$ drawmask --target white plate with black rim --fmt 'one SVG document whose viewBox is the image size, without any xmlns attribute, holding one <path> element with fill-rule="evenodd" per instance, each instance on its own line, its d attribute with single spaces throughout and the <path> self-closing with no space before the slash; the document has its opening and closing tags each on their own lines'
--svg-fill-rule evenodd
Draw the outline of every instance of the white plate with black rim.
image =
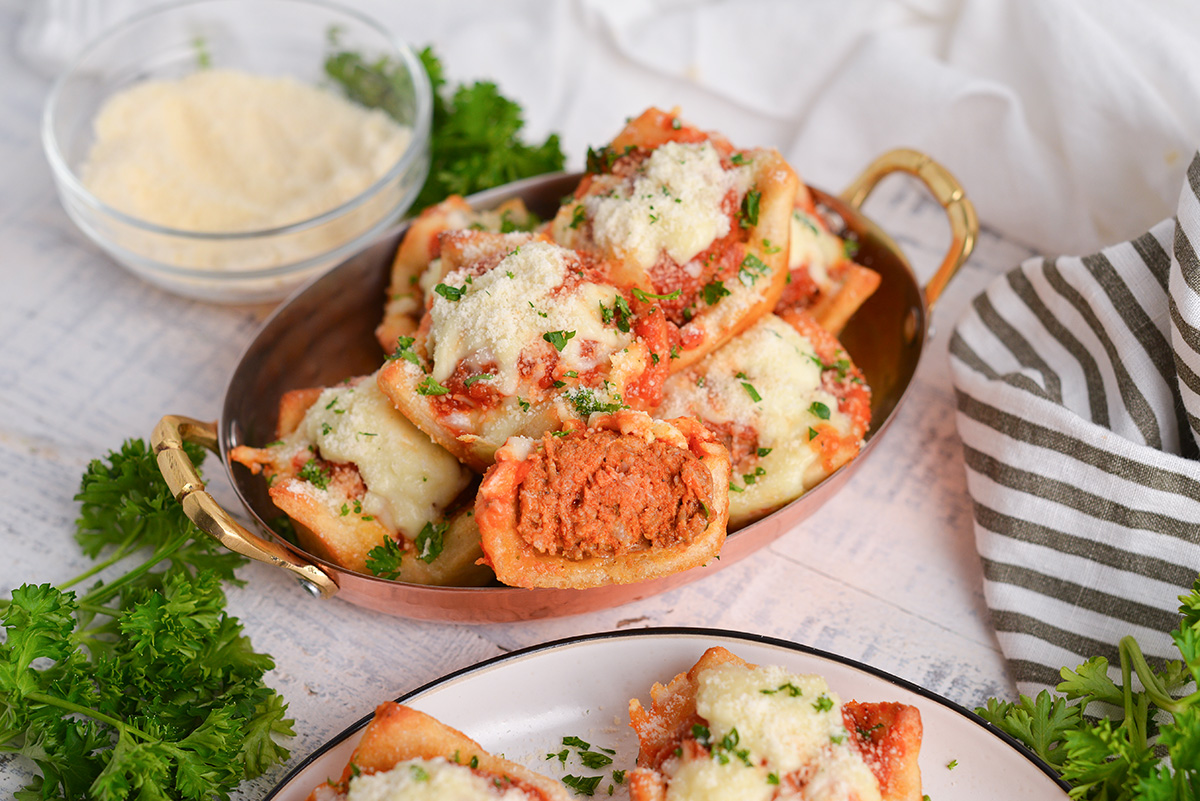
<svg viewBox="0 0 1200 801">
<path fill-rule="evenodd" d="M 916 706 L 922 714 L 924 736 L 919 759 L 925 793 L 930 800 L 967 799 L 974 801 L 1060 801 L 1068 796 L 1054 771 L 1017 743 L 966 709 L 908 682 L 851 660 L 782 640 L 715 629 L 659 628 L 589 635 L 557 641 L 516 651 L 450 674 L 395 700 L 423 711 L 470 736 L 487 749 L 550 776 L 600 777 L 595 796 L 627 799 L 626 787 L 614 779 L 613 772 L 633 768 L 638 744 L 628 720 L 628 702 L 636 697 L 648 704 L 651 684 L 666 681 L 691 667 L 706 649 L 719 644 L 751 663 L 781 666 L 795 673 L 818 673 L 844 700 L 895 701 Z M 362 719 L 309 755 L 267 797 L 267 801 L 303 801 L 314 787 L 341 774 L 369 718 Z M 573 737 L 614 752 L 612 764 L 596 770 L 583 766 L 572 748 L 564 764 L 556 755 L 564 750 L 564 739 Z"/>
</svg>

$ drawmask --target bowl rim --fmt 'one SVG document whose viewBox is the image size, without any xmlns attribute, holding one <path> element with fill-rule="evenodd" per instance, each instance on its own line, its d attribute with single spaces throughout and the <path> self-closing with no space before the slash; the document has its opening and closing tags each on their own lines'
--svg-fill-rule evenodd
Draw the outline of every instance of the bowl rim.
<svg viewBox="0 0 1200 801">
<path fill-rule="evenodd" d="M 373 17 L 330 0 L 273 0 L 269 2 L 315 6 L 353 18 L 380 34 L 394 50 L 389 56 L 399 58 L 412 76 L 416 109 L 409 142 L 400 157 L 384 175 L 354 197 L 320 214 L 289 224 L 245 231 L 226 232 L 183 229 L 153 223 L 119 210 L 101 200 L 85 187 L 76 172 L 68 164 L 53 128 L 64 88 L 91 56 L 114 37 L 150 19 L 191 7 L 228 3 L 245 6 L 247 0 L 178 0 L 137 12 L 121 19 L 91 39 L 80 52 L 57 76 L 48 94 L 42 111 L 41 138 L 44 152 L 55 176 L 73 197 L 98 213 L 145 232 L 204 242 L 235 242 L 294 233 L 313 228 L 344 216 L 372 200 L 382 189 L 425 157 L 431 133 L 433 90 L 424 66 L 410 45 Z M 252 277 L 277 273 L 283 265 L 247 270 L 228 271 L 161 265 L 174 275 L 209 279 L 229 275 Z"/>
</svg>

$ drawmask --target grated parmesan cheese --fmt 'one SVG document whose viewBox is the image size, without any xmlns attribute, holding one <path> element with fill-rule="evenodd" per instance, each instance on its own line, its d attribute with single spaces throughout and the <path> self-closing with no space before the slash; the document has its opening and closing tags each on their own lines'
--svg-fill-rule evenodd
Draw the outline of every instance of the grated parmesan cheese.
<svg viewBox="0 0 1200 801">
<path fill-rule="evenodd" d="M 627 346 L 634 338 L 602 323 L 600 303 L 611 305 L 616 293 L 612 286 L 582 282 L 569 291 L 558 291 L 567 277 L 568 261 L 573 252 L 549 243 L 534 241 L 519 245 L 494 268 L 466 283 L 467 270 L 456 270 L 445 277 L 445 284 L 466 291 L 455 301 L 434 293 L 430 311 L 431 326 L 427 345 L 433 361 L 432 377 L 440 383 L 450 377 L 461 361 L 478 368 L 493 363 L 497 366 L 496 388 L 504 395 L 516 394 L 521 380 L 518 364 L 523 350 L 551 347 L 542 336 L 553 331 L 573 333 L 557 356 L 564 368 L 582 373 L 608 361 L 613 353 Z M 585 349 L 584 342 L 598 343 L 598 347 Z"/>
<path fill-rule="evenodd" d="M 102 201 L 120 211 L 162 226 L 192 231 L 229 232 L 267 229 L 307 220 L 351 200 L 376 182 L 397 162 L 408 145 L 411 133 L 378 109 L 368 109 L 322 89 L 288 77 L 269 77 L 226 69 L 208 69 L 174 81 L 144 81 L 108 98 L 94 121 L 95 141 L 81 173 L 84 185 Z"/>
<path fill-rule="evenodd" d="M 606 194 L 588 196 L 583 202 L 593 225 L 593 236 L 602 250 L 626 259 L 646 271 L 657 262 L 664 251 L 676 264 L 685 265 L 715 240 L 729 233 L 730 216 L 723 206 L 724 197 L 732 190 L 742 197 L 749 188 L 753 175 L 748 167 L 736 167 L 728 171 L 722 168 L 719 156 L 711 143 L 687 144 L 668 142 L 655 149 L 631 185 Z"/>
</svg>

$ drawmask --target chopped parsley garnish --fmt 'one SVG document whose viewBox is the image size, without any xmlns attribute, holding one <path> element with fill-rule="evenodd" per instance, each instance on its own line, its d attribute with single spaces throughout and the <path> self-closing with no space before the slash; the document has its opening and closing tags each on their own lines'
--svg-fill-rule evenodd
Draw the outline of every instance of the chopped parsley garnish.
<svg viewBox="0 0 1200 801">
<path fill-rule="evenodd" d="M 757 450 L 757 456 L 761 458 L 767 456 L 774 449 L 770 448 L 759 447 Z"/>
<path fill-rule="evenodd" d="M 608 307 L 602 302 L 600 303 L 601 319 L 604 324 L 614 323 L 620 332 L 627 334 L 630 330 L 630 322 L 633 317 L 633 313 L 624 297 L 618 294 L 614 299 L 612 307 Z"/>
<path fill-rule="evenodd" d="M 780 783 L 780 779 L 777 774 L 772 772 L 773 773 L 769 773 L 766 780 L 769 785 L 777 785 Z"/>
<path fill-rule="evenodd" d="M 663 300 L 669 300 L 678 298 L 681 294 L 681 289 L 677 289 L 672 292 L 665 294 L 655 294 L 647 292 L 639 288 L 633 287 L 632 292 L 633 296 L 639 301 L 646 302 L 652 299 Z"/>
<path fill-rule="evenodd" d="M 745 155 L 741 153 L 734 153 L 730 158 L 730 163 L 737 165 L 744 165 L 750 163 L 753 159 L 747 159 Z"/>
<path fill-rule="evenodd" d="M 332 427 L 326 422 L 322 422 L 321 427 L 321 432 L 322 436 L 327 436 L 333 431 Z"/>
<path fill-rule="evenodd" d="M 672 344 L 670 351 L 670 359 L 674 360 L 680 358 L 680 351 L 678 346 Z"/>
<path fill-rule="evenodd" d="M 843 244 L 843 250 L 844 254 L 847 259 L 853 259 L 857 254 L 859 250 L 859 244 L 856 240 L 850 239 L 846 239 Z"/>
<path fill-rule="evenodd" d="M 958 764 L 957 759 L 952 759 L 946 766 L 947 770 L 952 770 L 957 767 Z"/>
<path fill-rule="evenodd" d="M 762 241 L 762 245 L 765 253 L 774 255 L 782 250 L 781 246 L 775 245 L 768 239 L 764 238 Z"/>
<path fill-rule="evenodd" d="M 744 488 L 736 485 L 731 482 L 729 484 L 729 490 L 735 492 L 744 492 Z"/>
<path fill-rule="evenodd" d="M 829 420 L 831 413 L 828 406 L 818 401 L 814 401 L 810 406 L 808 410 L 813 415 L 822 420 Z"/>
<path fill-rule="evenodd" d="M 691 733 L 694 739 L 703 747 L 708 748 L 711 746 L 711 734 L 709 729 L 705 726 L 701 724 L 693 724 L 691 728 Z"/>
<path fill-rule="evenodd" d="M 673 130 L 680 130 L 682 126 L 681 120 L 677 117 L 672 119 L 671 126 Z"/>
<path fill-rule="evenodd" d="M 395 580 L 399 578 L 402 558 L 402 552 L 397 542 L 390 537 L 386 537 L 381 545 L 375 547 L 368 551 L 366 558 L 366 566 L 375 576 L 389 580 Z"/>
<path fill-rule="evenodd" d="M 763 261 L 753 254 L 747 254 L 739 267 L 738 276 L 744 286 L 748 288 L 753 287 L 759 277 L 769 274 L 770 268 Z"/>
<path fill-rule="evenodd" d="M 814 428 L 810 426 L 808 430 L 808 438 L 810 442 L 818 436 L 819 432 Z"/>
<path fill-rule="evenodd" d="M 586 172 L 593 174 L 609 172 L 616 160 L 636 149 L 631 145 L 626 146 L 622 152 L 618 153 L 608 145 L 596 149 L 588 148 L 585 166 Z"/>
<path fill-rule="evenodd" d="M 740 214 L 740 225 L 744 228 L 756 226 L 758 222 L 761 193 L 756 190 L 750 190 L 744 197 L 741 205 Z"/>
<path fill-rule="evenodd" d="M 557 759 L 560 763 L 565 765 L 566 760 L 569 753 L 568 749 L 564 748 L 562 750 L 556 753 L 547 753 L 545 758 L 548 760 Z"/>
<path fill-rule="evenodd" d="M 586 220 L 586 212 L 584 207 L 581 203 L 574 207 L 572 219 L 568 227 L 575 230 L 580 225 Z"/>
<path fill-rule="evenodd" d="M 833 707 L 833 700 L 826 694 L 823 692 L 813 704 L 814 709 L 819 712 L 825 712 L 830 711 Z"/>
<path fill-rule="evenodd" d="M 418 782 L 425 782 L 429 781 L 430 777 L 427 771 L 422 766 L 415 764 L 410 764 L 410 768 L 412 772 L 413 779 Z"/>
<path fill-rule="evenodd" d="M 591 777 L 580 777 L 568 774 L 562 777 L 562 782 L 580 795 L 593 796 L 598 785 L 603 780 L 603 776 L 599 775 Z"/>
<path fill-rule="evenodd" d="M 774 689 L 761 689 L 760 693 L 769 695 L 781 692 L 786 692 L 789 697 L 798 697 L 802 695 L 802 690 L 791 682 L 787 682 Z"/>
<path fill-rule="evenodd" d="M 431 522 L 426 522 L 417 536 L 414 542 L 417 558 L 427 563 L 431 563 L 442 553 L 444 546 L 444 535 L 449 527 L 448 523 L 435 524 Z"/>
<path fill-rule="evenodd" d="M 570 331 L 559 330 L 544 333 L 542 338 L 553 346 L 558 352 L 562 352 L 566 346 L 568 341 L 576 335 L 576 331 Z"/>
<path fill-rule="evenodd" d="M 469 765 L 472 769 L 476 769 L 479 765 L 479 761 L 478 756 L 472 756 Z"/>
<path fill-rule="evenodd" d="M 608 766 L 613 762 L 612 757 L 603 753 L 596 751 L 586 750 L 579 753 L 580 759 L 584 766 L 590 769 L 596 769 Z"/>
<path fill-rule="evenodd" d="M 747 381 L 742 381 L 741 384 L 750 397 L 752 401 L 756 403 L 761 402 L 762 398 L 761 396 L 752 384 Z M 744 374 L 739 374 L 739 377 L 745 377 Z"/>
<path fill-rule="evenodd" d="M 431 376 L 426 376 L 422 382 L 416 386 L 418 394 L 425 396 L 438 396 L 448 394 L 450 390 L 438 382 Z"/>
<path fill-rule="evenodd" d="M 527 401 L 522 398 L 518 397 L 517 402 L 521 409 L 526 412 L 530 410 L 531 406 L 530 402 Z"/>
<path fill-rule="evenodd" d="M 386 358 L 390 360 L 402 359 L 420 367 L 419 356 L 410 349 L 415 340 L 413 337 L 402 336 L 397 339 L 397 347 L 395 351 Z"/>
<path fill-rule="evenodd" d="M 298 473 L 298 477 L 303 480 L 311 483 L 319 489 L 324 490 L 328 489 L 330 478 L 330 474 L 327 468 L 314 458 L 310 458 L 303 466 Z"/>
<path fill-rule="evenodd" d="M 566 392 L 567 398 L 572 402 L 578 415 L 585 418 L 594 413 L 611 414 L 627 407 L 618 399 L 614 402 L 605 404 L 600 401 L 592 390 L 584 387 Z"/>
<path fill-rule="evenodd" d="M 455 287 L 442 283 L 435 285 L 435 292 L 440 295 L 448 301 L 457 302 L 467 291 L 465 287 Z"/>
<path fill-rule="evenodd" d="M 626 770 L 613 770 L 612 773 L 612 777 L 614 782 L 619 785 L 624 783 Z"/>
<path fill-rule="evenodd" d="M 490 380 L 495 378 L 494 374 L 482 373 L 464 379 L 463 384 L 464 388 L 468 388 L 476 382 L 484 380 Z"/>
<path fill-rule="evenodd" d="M 429 173 L 411 210 L 415 213 L 454 194 L 465 195 L 522 178 L 562 170 L 565 158 L 557 135 L 551 134 L 541 145 L 528 145 L 518 137 L 525 124 L 520 105 L 501 95 L 495 82 L 479 81 L 447 88 L 441 63 L 428 46 L 419 55 L 432 85 L 433 101 Z M 371 59 L 356 52 L 339 50 L 333 41 L 334 49 L 324 61 L 325 73 L 340 85 L 350 99 L 369 108 L 380 108 L 404 125 L 411 125 L 411 91 L 407 65 L 389 58 Z"/>
<path fill-rule="evenodd" d="M 730 291 L 725 287 L 723 281 L 719 280 L 715 280 L 706 284 L 702 289 L 702 296 L 706 304 L 710 306 L 714 305 L 723 297 L 730 295 Z"/>
</svg>

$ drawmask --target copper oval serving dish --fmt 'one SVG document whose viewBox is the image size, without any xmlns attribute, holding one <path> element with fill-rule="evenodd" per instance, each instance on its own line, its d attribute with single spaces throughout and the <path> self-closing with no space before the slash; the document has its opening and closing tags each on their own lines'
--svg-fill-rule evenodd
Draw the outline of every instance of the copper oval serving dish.
<svg viewBox="0 0 1200 801">
<path fill-rule="evenodd" d="M 844 231 L 855 233 L 860 245 L 856 260 L 882 274 L 881 286 L 851 319 L 839 337 L 873 389 L 871 427 L 860 455 L 795 502 L 728 536 L 719 560 L 709 566 L 645 582 L 585 589 L 524 589 L 508 587 L 437 587 L 389 581 L 349 571 L 313 556 L 274 534 L 267 523 L 280 514 L 269 498 L 265 482 L 240 465 L 229 466 L 233 486 L 263 534 L 250 532 L 215 502 L 181 448 L 184 441 L 198 442 L 218 454 L 228 467 L 228 451 L 239 444 L 260 444 L 274 439 L 279 397 L 290 389 L 332 385 L 348 377 L 372 373 L 385 358 L 373 334 L 381 314 L 393 256 L 405 229 L 403 225 L 294 294 L 266 321 L 242 357 L 229 382 L 219 425 L 171 415 L 162 419 L 151 436 L 161 470 L 192 521 L 232 550 L 292 572 L 313 595 L 339 598 L 379 612 L 417 619 L 463 622 L 499 622 L 576 614 L 636 601 L 695 580 L 751 554 L 805 519 L 837 492 L 887 429 L 911 382 L 927 338 L 929 314 L 943 288 L 972 251 L 979 226 L 973 208 L 954 177 L 928 157 L 909 149 L 886 152 L 838 197 L 813 189 L 815 199 L 844 221 Z M 935 274 L 923 288 L 896 243 L 858 210 L 880 179 L 898 171 L 918 177 L 948 213 L 952 238 L 946 257 Z M 468 199 L 476 208 L 489 208 L 516 196 L 544 218 L 552 216 L 562 197 L 573 191 L 581 176 L 560 174 L 531 179 L 481 193 Z"/>
</svg>

